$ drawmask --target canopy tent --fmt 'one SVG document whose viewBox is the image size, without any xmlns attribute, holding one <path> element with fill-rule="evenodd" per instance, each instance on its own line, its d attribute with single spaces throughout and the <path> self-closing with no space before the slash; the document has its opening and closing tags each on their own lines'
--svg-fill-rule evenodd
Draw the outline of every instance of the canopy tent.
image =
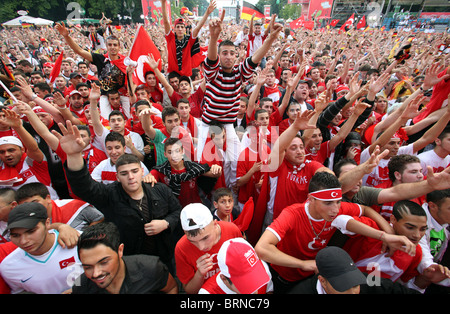
<svg viewBox="0 0 450 314">
<path fill-rule="evenodd" d="M 21 27 L 23 23 L 32 24 L 36 26 L 45 26 L 47 25 L 52 26 L 54 22 L 53 21 L 40 18 L 33 17 L 26 15 L 24 16 L 20 16 L 13 19 L 4 23 L 2 23 L 2 26 L 7 27 Z"/>
</svg>

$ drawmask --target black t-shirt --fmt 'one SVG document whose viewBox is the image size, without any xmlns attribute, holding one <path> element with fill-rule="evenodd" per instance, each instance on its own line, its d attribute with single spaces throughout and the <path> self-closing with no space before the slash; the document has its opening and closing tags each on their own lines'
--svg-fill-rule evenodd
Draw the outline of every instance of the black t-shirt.
<svg viewBox="0 0 450 314">
<path fill-rule="evenodd" d="M 149 255 L 132 255 L 123 257 L 126 269 L 126 274 L 120 290 L 119 294 L 148 294 L 159 293 L 167 284 L 169 272 L 167 267 L 160 261 L 158 257 Z M 100 288 L 83 273 L 75 282 L 72 291 L 73 294 L 109 294 L 106 289 Z"/>
<path fill-rule="evenodd" d="M 125 86 L 126 77 L 124 73 L 116 66 L 109 61 L 104 55 L 96 53 L 91 53 L 93 62 L 96 66 L 102 95 L 106 95 L 108 91 L 113 90 L 118 91 Z"/>
</svg>

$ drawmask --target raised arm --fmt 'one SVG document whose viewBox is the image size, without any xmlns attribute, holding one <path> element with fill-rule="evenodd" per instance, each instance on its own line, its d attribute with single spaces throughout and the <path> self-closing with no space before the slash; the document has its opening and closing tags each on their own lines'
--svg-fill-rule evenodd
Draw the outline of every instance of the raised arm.
<svg viewBox="0 0 450 314">
<path fill-rule="evenodd" d="M 71 38 L 69 34 L 69 30 L 65 27 L 64 23 L 56 23 L 55 29 L 64 37 L 64 39 L 69 46 L 75 53 L 79 55 L 83 58 L 90 62 L 94 61 L 93 60 L 91 53 L 83 49 Z"/>
<path fill-rule="evenodd" d="M 281 134 L 273 146 L 272 150 L 269 157 L 269 165 L 268 163 L 269 170 L 273 171 L 277 169 L 281 163 L 284 157 L 285 151 L 289 146 L 291 142 L 299 132 L 301 130 L 303 130 L 315 128 L 315 125 L 309 123 L 310 119 L 314 115 L 314 111 L 310 110 L 306 110 L 298 113 L 296 118 L 294 122 Z"/>
<path fill-rule="evenodd" d="M 169 18 L 170 18 L 167 13 L 167 7 L 166 9 L 167 1 L 168 0 L 161 0 L 161 6 L 162 4 L 161 11 L 163 20 L 164 32 L 165 32 L 164 35 L 167 35 L 171 30 L 170 22 Z"/>
<path fill-rule="evenodd" d="M 222 26 L 223 20 L 225 16 L 225 10 L 222 10 L 222 14 L 220 18 L 216 18 L 212 19 L 209 23 L 210 38 L 207 55 L 207 59 L 213 61 L 217 60 L 218 58 L 218 40 L 223 27 Z"/>
<path fill-rule="evenodd" d="M 32 135 L 24 128 L 21 120 L 19 114 L 12 110 L 8 109 L 4 109 L 3 111 L 5 115 L 5 123 L 11 127 L 19 135 L 21 142 L 22 140 L 23 145 L 26 150 L 27 156 L 33 160 L 40 163 L 44 160 L 44 154 L 39 148 L 38 144 Z"/>
<path fill-rule="evenodd" d="M 277 40 L 280 32 L 283 28 L 284 27 L 280 24 L 274 24 L 272 30 L 269 35 L 264 41 L 261 47 L 257 49 L 254 53 L 251 58 L 253 63 L 258 64 L 266 54 L 272 46 L 275 40 Z"/>
<path fill-rule="evenodd" d="M 217 7 L 216 0 L 211 0 L 211 1 L 201 20 L 198 23 L 192 32 L 192 37 L 196 39 L 201 29 L 205 23 L 208 17 L 216 8 Z"/>
<path fill-rule="evenodd" d="M 33 128 L 44 140 L 53 151 L 57 150 L 59 143 L 59 141 L 57 137 L 49 131 L 48 127 L 43 123 L 29 105 L 25 103 L 19 102 L 17 105 L 20 114 L 24 114 L 27 118 Z"/>
</svg>

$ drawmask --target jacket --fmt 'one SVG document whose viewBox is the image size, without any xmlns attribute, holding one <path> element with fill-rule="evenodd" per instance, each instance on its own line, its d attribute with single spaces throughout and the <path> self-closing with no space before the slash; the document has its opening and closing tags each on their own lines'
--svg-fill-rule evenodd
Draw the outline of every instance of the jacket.
<svg viewBox="0 0 450 314">
<path fill-rule="evenodd" d="M 124 243 L 124 255 L 145 254 L 144 249 L 144 243 L 147 236 L 144 231 L 144 225 L 154 219 L 164 219 L 169 222 L 169 228 L 159 234 L 154 236 L 157 254 L 163 262 L 167 262 L 173 257 L 175 244 L 182 235 L 181 230 L 180 218 L 181 206 L 178 200 L 173 194 L 169 187 L 161 183 L 156 183 L 153 188 L 150 184 L 142 183 L 148 202 L 148 207 L 150 215 L 150 221 L 147 222 L 135 203 L 122 187 L 121 182 L 116 182 L 106 185 L 96 181 L 91 177 L 85 164 L 81 170 L 77 171 L 72 171 L 67 168 L 67 164 L 65 164 L 66 175 L 74 194 L 94 206 L 104 214 L 105 220 L 115 223 L 119 230 L 122 243 Z"/>
</svg>

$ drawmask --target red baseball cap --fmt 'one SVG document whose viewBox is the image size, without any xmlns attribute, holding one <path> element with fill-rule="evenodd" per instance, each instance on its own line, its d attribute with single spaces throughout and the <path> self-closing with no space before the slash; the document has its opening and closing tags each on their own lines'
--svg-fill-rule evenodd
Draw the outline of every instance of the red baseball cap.
<svg viewBox="0 0 450 314">
<path fill-rule="evenodd" d="M 262 261 L 258 257 L 254 249 L 247 241 L 242 238 L 236 238 L 225 241 L 222 245 L 217 255 L 218 265 L 222 274 L 230 279 L 242 295 L 243 294 L 252 294 L 271 280 L 271 278 Z"/>
<path fill-rule="evenodd" d="M 175 20 L 174 25 L 182 24 L 185 25 L 185 22 L 183 18 L 179 18 Z"/>
</svg>

